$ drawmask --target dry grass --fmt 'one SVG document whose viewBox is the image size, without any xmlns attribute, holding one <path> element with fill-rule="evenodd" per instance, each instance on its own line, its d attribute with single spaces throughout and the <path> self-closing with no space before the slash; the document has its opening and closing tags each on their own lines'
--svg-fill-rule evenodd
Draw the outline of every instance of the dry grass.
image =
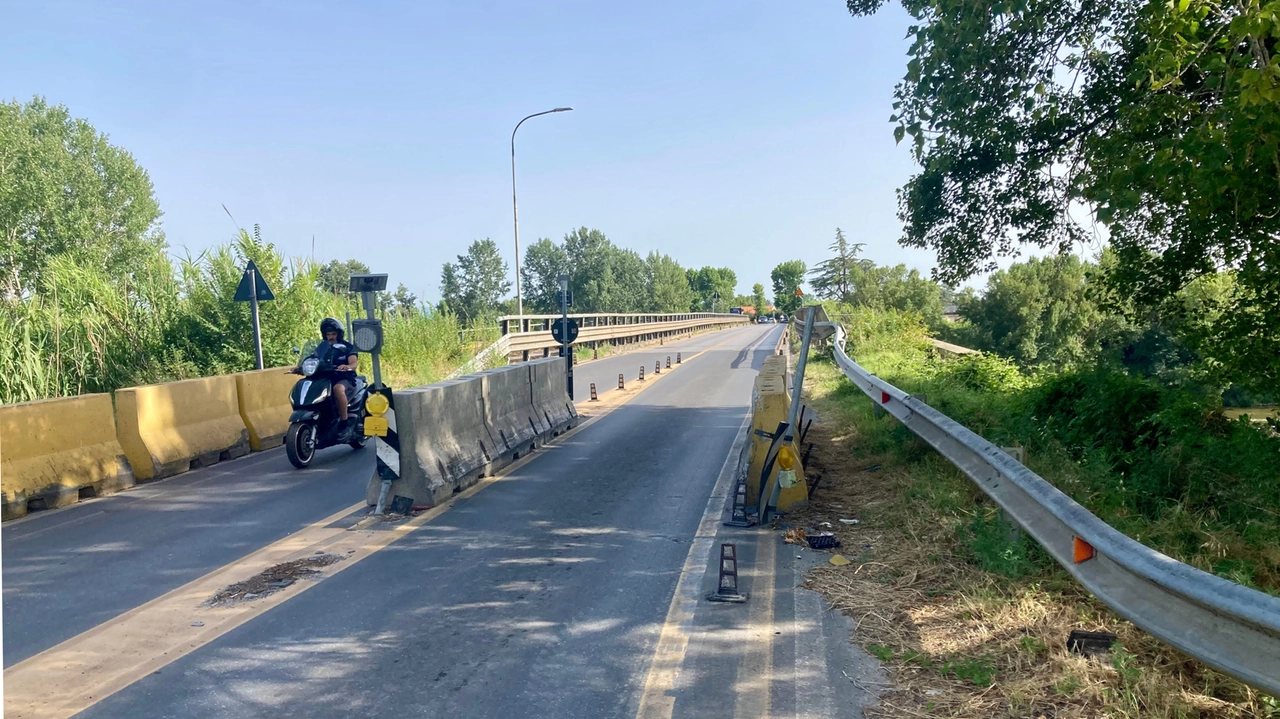
<svg viewBox="0 0 1280 719">
<path fill-rule="evenodd" d="M 893 681 L 880 706 L 866 711 L 869 717 L 1202 717 L 1206 719 L 1280 716 L 1274 702 L 1172 650 L 1111 613 L 1060 570 L 1043 564 L 1015 578 L 982 570 L 963 532 L 975 516 L 994 514 L 994 507 L 961 475 L 930 451 L 883 451 L 884 428 L 872 425 L 895 420 L 870 417 L 870 404 L 860 397 L 832 392 L 840 383 L 830 366 L 811 365 L 808 403 L 820 413 L 808 437 L 814 445 L 806 473 L 823 475 L 808 509 L 784 520 L 803 527 L 830 521 L 852 563 L 844 567 L 822 566 L 809 573 L 805 583 L 857 623 L 853 640 L 886 662 Z M 1120 641 L 1111 654 L 1089 659 L 1066 651 L 1066 637 L 1072 629 L 1114 632 Z M 842 525 L 840 518 L 861 520 L 858 525 Z"/>
</svg>

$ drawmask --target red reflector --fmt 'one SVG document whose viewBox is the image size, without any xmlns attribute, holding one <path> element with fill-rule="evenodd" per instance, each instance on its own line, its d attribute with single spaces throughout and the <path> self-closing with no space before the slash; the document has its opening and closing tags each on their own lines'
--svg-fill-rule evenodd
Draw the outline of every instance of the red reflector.
<svg viewBox="0 0 1280 719">
<path fill-rule="evenodd" d="M 882 404 L 887 404 L 890 399 L 890 395 L 886 392 L 882 392 L 881 399 Z"/>
<path fill-rule="evenodd" d="M 1094 558 L 1096 554 L 1095 549 L 1092 545 L 1078 537 L 1073 537 L 1073 561 L 1078 564 Z"/>
</svg>

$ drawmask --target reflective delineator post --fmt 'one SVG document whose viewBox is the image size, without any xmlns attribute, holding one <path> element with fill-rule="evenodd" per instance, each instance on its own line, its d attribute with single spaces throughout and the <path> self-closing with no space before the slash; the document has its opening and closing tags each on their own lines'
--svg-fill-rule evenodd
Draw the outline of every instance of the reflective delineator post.
<svg viewBox="0 0 1280 719">
<path fill-rule="evenodd" d="M 672 365 L 671 362 L 671 357 L 667 355 L 666 360 L 666 369 L 670 369 Z"/>
<path fill-rule="evenodd" d="M 623 373 L 619 373 L 618 378 L 618 389 L 625 389 L 625 382 Z"/>
<path fill-rule="evenodd" d="M 639 373 L 639 378 L 638 378 L 640 382 L 644 382 L 645 380 L 644 372 L 644 368 L 643 364 L 640 368 Z"/>
<path fill-rule="evenodd" d="M 681 353 L 677 353 L 676 358 L 676 364 L 680 364 L 681 362 Z"/>
<path fill-rule="evenodd" d="M 595 383 L 590 383 L 590 401 L 598 401 L 597 392 Z"/>
<path fill-rule="evenodd" d="M 660 360 L 656 362 L 655 363 L 655 368 L 654 373 L 655 375 L 660 374 L 661 370 L 661 362 Z"/>
</svg>

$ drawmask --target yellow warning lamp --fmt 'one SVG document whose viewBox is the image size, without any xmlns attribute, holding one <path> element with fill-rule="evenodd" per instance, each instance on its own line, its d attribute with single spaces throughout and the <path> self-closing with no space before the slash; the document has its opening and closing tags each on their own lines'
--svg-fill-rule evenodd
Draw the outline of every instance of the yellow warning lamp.
<svg viewBox="0 0 1280 719">
<path fill-rule="evenodd" d="M 785 445 L 779 449 L 776 460 L 781 471 L 793 471 L 796 463 L 796 457 L 793 449 L 789 445 Z"/>
<path fill-rule="evenodd" d="M 386 397 L 382 394 L 372 394 L 366 401 L 366 408 L 369 413 L 374 416 L 382 416 L 389 408 L 389 403 Z"/>
</svg>

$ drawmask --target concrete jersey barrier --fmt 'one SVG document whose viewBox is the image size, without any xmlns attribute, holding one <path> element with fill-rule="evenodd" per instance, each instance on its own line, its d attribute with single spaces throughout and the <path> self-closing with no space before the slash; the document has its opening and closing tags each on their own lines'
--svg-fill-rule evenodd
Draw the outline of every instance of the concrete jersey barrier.
<svg viewBox="0 0 1280 719">
<path fill-rule="evenodd" d="M 530 447 L 560 433 L 577 419 L 567 394 L 563 359 L 556 358 L 505 367 L 394 393 L 394 423 L 400 446 L 400 478 L 393 483 L 389 495 L 411 497 L 415 506 L 436 505 L 518 458 Z M 374 475 L 367 488 L 366 503 L 376 504 L 382 481 Z"/>
<path fill-rule="evenodd" d="M 120 444 L 131 463 L 137 480 L 159 479 L 224 460 L 243 456 L 249 452 L 248 431 L 240 413 L 235 375 L 227 375 L 116 390 L 116 426 Z"/>
<path fill-rule="evenodd" d="M 84 490 L 96 496 L 112 493 L 133 485 L 134 478 L 127 460 L 117 439 L 110 394 L 91 394 L 73 397 L 0 406 L 0 435 L 4 440 L 0 450 L 0 488 L 3 494 L 3 520 L 25 516 L 30 500 L 42 500 L 47 509 L 78 502 Z"/>
<path fill-rule="evenodd" d="M 299 376 L 288 373 L 292 366 L 239 373 L 235 375 L 239 414 L 247 429 L 249 445 L 253 451 L 260 451 L 281 445 L 289 426 L 289 417 L 292 411 L 289 394 Z"/>
</svg>

